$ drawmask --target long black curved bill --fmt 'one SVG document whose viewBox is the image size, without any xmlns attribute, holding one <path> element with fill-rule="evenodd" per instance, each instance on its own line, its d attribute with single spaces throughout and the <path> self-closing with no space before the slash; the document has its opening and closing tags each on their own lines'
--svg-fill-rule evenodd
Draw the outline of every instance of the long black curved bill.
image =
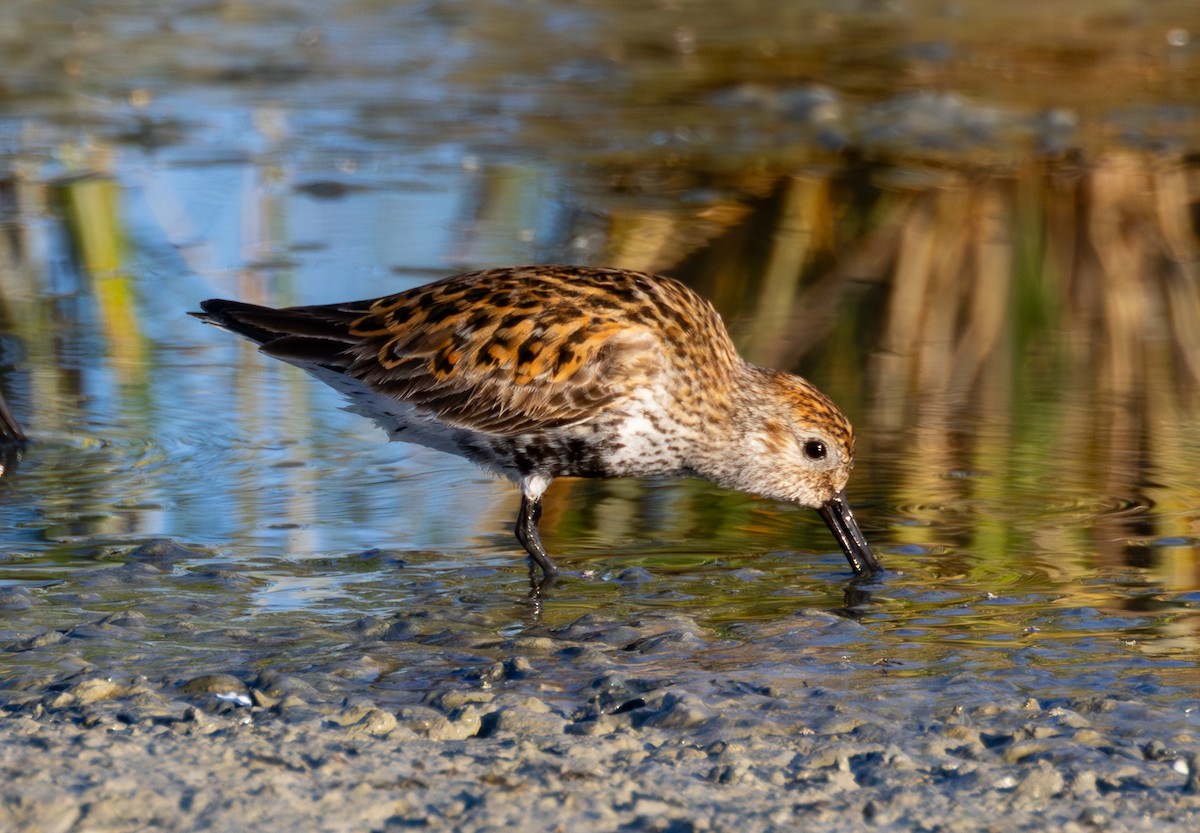
<svg viewBox="0 0 1200 833">
<path fill-rule="evenodd" d="M 856 576 L 869 576 L 881 571 L 882 567 L 872 552 L 853 515 L 843 491 L 816 509 L 835 536 Z"/>
</svg>

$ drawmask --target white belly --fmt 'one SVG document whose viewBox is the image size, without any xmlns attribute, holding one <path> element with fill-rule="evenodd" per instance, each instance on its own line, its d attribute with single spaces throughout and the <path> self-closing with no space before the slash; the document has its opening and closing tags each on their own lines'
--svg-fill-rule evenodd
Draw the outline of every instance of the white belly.
<svg viewBox="0 0 1200 833">
<path fill-rule="evenodd" d="M 338 372 L 309 365 L 298 365 L 311 375 L 335 389 L 344 396 L 347 402 L 345 410 L 370 419 L 386 433 L 390 440 L 414 443 L 447 453 L 463 456 L 461 441 L 469 432 L 449 426 L 439 421 L 434 414 L 420 409 L 407 402 L 378 393 L 354 378 Z"/>
<path fill-rule="evenodd" d="M 666 476 L 687 473 L 695 431 L 683 424 L 668 403 L 672 402 L 664 392 L 649 390 L 621 408 L 625 416 L 612 422 L 609 427 L 609 455 L 612 469 L 624 476 Z"/>
</svg>

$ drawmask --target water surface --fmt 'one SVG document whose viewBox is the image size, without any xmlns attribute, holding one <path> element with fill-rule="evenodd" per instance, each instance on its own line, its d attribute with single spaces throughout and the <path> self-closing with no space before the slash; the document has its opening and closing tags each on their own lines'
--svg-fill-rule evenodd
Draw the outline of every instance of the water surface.
<svg viewBox="0 0 1200 833">
<path fill-rule="evenodd" d="M 565 626 L 596 610 L 615 622 L 680 613 L 741 650 L 701 651 L 714 668 L 743 660 L 786 672 L 802 655 L 888 673 L 890 679 L 996 679 L 1025 691 L 1161 690 L 1171 703 L 1196 682 L 1200 333 L 1196 226 L 1197 22 L 1187 3 L 1071 17 L 1073 28 L 994 44 L 994 13 L 968 5 L 959 26 L 925 10 L 867 12 L 841 4 L 767 5 L 768 21 L 732 9 L 728 27 L 698 14 L 650 35 L 644 19 L 598 4 L 495 10 L 485 6 L 295 3 L 146 14 L 100 3 L 69 25 L 50 13 L 1 19 L 0 36 L 14 48 L 0 100 L 0 288 L 4 393 L 32 439 L 0 483 L 0 586 L 13 602 L 0 616 L 0 641 L 9 644 L 110 614 L 135 610 L 161 624 L 162 641 L 132 653 L 120 639 L 13 653 L 7 681 L 28 680 L 42 662 L 124 663 L 166 677 L 283 661 L 300 668 L 337 649 L 353 622 L 421 611 L 512 637 Z M 371 425 L 342 411 L 336 394 L 185 313 L 213 295 L 279 305 L 375 297 L 473 267 L 543 261 L 607 264 L 675 273 L 715 301 L 749 359 L 806 373 L 843 405 L 859 431 L 859 460 L 849 497 L 889 573 L 852 589 L 845 562 L 817 516 L 691 482 L 558 481 L 546 496 L 545 543 L 576 577 L 535 606 L 511 530 L 519 496 L 460 460 L 383 440 Z M 864 626 L 790 644 L 795 615 L 832 611 Z M 1150 54 L 1144 84 L 1106 89 L 1107 70 Z M 364 685 L 425 685 L 395 670 Z M 165 537 L 185 550 L 164 556 L 137 548 Z M 1040 78 L 1069 79 L 1080 94 L 1065 98 Z M 657 663 L 697 659 L 683 647 Z M 36 53 L 14 45 L 30 37 L 46 45 Z M 521 49 L 536 32 L 546 50 Z"/>
</svg>

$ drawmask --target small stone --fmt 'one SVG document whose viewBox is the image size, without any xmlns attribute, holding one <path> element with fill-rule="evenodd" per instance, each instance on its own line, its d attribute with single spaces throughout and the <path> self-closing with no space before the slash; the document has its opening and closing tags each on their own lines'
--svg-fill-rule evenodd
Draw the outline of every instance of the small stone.
<svg viewBox="0 0 1200 833">
<path fill-rule="evenodd" d="M 113 626 L 124 628 L 139 627 L 144 627 L 147 621 L 146 615 L 140 611 L 136 610 L 128 610 L 108 615 L 99 620 L 98 625 Z"/>
<path fill-rule="evenodd" d="M 1042 802 L 1062 792 L 1064 788 L 1064 779 L 1057 769 L 1044 763 L 1027 775 L 1017 784 L 1015 794 L 1028 802 Z"/>
<path fill-rule="evenodd" d="M 309 716 L 313 710 L 311 704 L 297 694 L 287 694 L 275 705 L 274 709 L 276 713 L 285 714 L 290 717 L 297 718 L 304 718 Z"/>
<path fill-rule="evenodd" d="M 501 662 L 495 662 L 477 674 L 474 678 L 490 684 L 511 680 L 519 680 L 529 676 L 532 670 L 532 664 L 524 657 L 514 657 Z"/>
<path fill-rule="evenodd" d="M 342 726 L 353 729 L 355 735 L 368 735 L 378 737 L 386 736 L 395 730 L 399 724 L 395 716 L 390 713 L 377 708 L 373 708 L 363 712 L 356 709 L 334 718 L 334 722 Z"/>
<path fill-rule="evenodd" d="M 565 726 L 564 730 L 566 734 L 585 736 L 602 736 L 612 734 L 626 724 L 619 719 L 608 715 L 601 715 L 593 718 L 578 720 Z"/>
<path fill-rule="evenodd" d="M 296 676 L 271 670 L 267 670 L 260 673 L 255 685 L 269 696 L 276 698 L 286 698 L 289 694 L 307 700 L 319 700 L 320 696 L 316 689 L 306 681 Z"/>
<path fill-rule="evenodd" d="M 688 692 L 668 692 L 662 699 L 660 708 L 645 715 L 640 721 L 641 725 L 652 726 L 663 728 L 686 729 L 702 726 L 710 722 L 713 718 L 712 712 L 699 698 Z"/>
<path fill-rule="evenodd" d="M 50 696 L 44 701 L 44 707 L 49 710 L 54 711 L 69 708 L 75 704 L 76 700 L 74 695 L 69 692 L 61 692 Z"/>
<path fill-rule="evenodd" d="M 477 736 L 481 730 L 484 713 L 480 706 L 468 705 L 453 711 L 448 717 L 450 724 L 449 736 L 443 739 L 462 739 Z"/>
<path fill-rule="evenodd" d="M 562 648 L 562 644 L 558 641 L 545 637 L 524 637 L 515 637 L 505 642 L 503 648 L 508 651 L 524 654 L 543 655 L 550 654 Z"/>
<path fill-rule="evenodd" d="M 137 547 L 128 553 L 128 557 L 133 560 L 169 564 L 182 559 L 195 558 L 203 555 L 203 553 L 189 549 L 169 539 L 153 539 Z"/>
<path fill-rule="evenodd" d="M 1080 770 L 1073 778 L 1070 787 L 1071 794 L 1077 797 L 1088 796 L 1094 796 L 1098 794 L 1097 785 L 1097 778 L 1095 772 L 1090 770 Z"/>
<path fill-rule="evenodd" d="M 520 709 L 540 714 L 549 714 L 554 710 L 544 701 L 531 695 L 509 694 L 499 695 L 493 702 L 499 707 Z"/>
<path fill-rule="evenodd" d="M 343 708 L 341 712 L 331 717 L 330 720 L 338 725 L 346 726 L 360 721 L 369 712 L 377 709 L 376 704 L 370 699 L 363 697 L 348 697 L 343 703 Z"/>
<path fill-rule="evenodd" d="M 96 589 L 137 587 L 149 584 L 161 584 L 164 571 L 150 563 L 130 562 L 119 566 L 94 571 L 87 574 L 79 582 L 81 586 Z"/>
<path fill-rule="evenodd" d="M 248 694 L 248 689 L 242 681 L 231 675 L 218 673 L 201 675 L 191 679 L 182 684 L 180 688 L 184 693 L 192 695 L 211 694 Z"/>
<path fill-rule="evenodd" d="M 1006 749 L 1005 748 L 1003 757 L 1006 763 L 1018 763 L 1027 758 L 1044 753 L 1061 745 L 1053 740 L 1048 739 L 1018 741 Z"/>
<path fill-rule="evenodd" d="M 351 630 L 361 639 L 371 640 L 382 639 L 388 632 L 392 624 L 378 617 L 368 616 L 355 621 L 351 626 Z"/>
<path fill-rule="evenodd" d="M 66 634 L 56 630 L 51 630 L 28 638 L 19 642 L 12 646 L 11 650 L 18 651 L 25 651 L 34 650 L 56 644 L 66 639 Z"/>
<path fill-rule="evenodd" d="M 1092 727 L 1092 723 L 1082 715 L 1075 711 L 1057 706 L 1048 713 L 1054 717 L 1059 724 L 1065 727 L 1075 729 L 1088 729 Z"/>
<path fill-rule="evenodd" d="M 652 819 L 665 817 L 677 809 L 671 804 L 661 800 L 644 797 L 640 797 L 635 800 L 632 809 L 634 815 Z"/>
<path fill-rule="evenodd" d="M 381 709 L 375 709 L 368 713 L 359 725 L 366 731 L 374 736 L 385 736 L 395 730 L 398 726 L 398 722 L 394 715 Z"/>
<path fill-rule="evenodd" d="M 733 764 L 721 764 L 711 767 L 704 777 L 712 783 L 724 785 L 735 785 L 744 781 L 748 773 L 748 767 L 741 762 Z"/>
<path fill-rule="evenodd" d="M 261 708 L 272 708 L 279 704 L 281 698 L 269 696 L 258 688 L 252 688 L 250 691 L 250 696 L 253 704 Z"/>
<path fill-rule="evenodd" d="M 501 708 L 482 717 L 479 736 L 485 738 L 500 735 L 510 735 L 523 738 L 563 734 L 567 721 L 558 715 L 509 706 Z"/>
<path fill-rule="evenodd" d="M 1145 744 L 1142 748 L 1143 754 L 1148 761 L 1162 761 L 1175 756 L 1175 752 L 1167 748 L 1161 740 L 1155 739 Z"/>
<path fill-rule="evenodd" d="M 654 577 L 650 572 L 639 566 L 632 566 L 622 570 L 615 577 L 616 581 L 623 584 L 641 584 L 653 581 Z"/>
<path fill-rule="evenodd" d="M 27 610 L 33 606 L 34 600 L 26 587 L 15 587 L 0 591 L 0 612 L 18 612 Z"/>
<path fill-rule="evenodd" d="M 107 678 L 88 678 L 73 686 L 72 692 L 78 705 L 85 705 L 101 701 L 117 699 L 125 695 L 129 691 L 127 687 Z"/>
<path fill-rule="evenodd" d="M 401 709 L 397 715 L 399 725 L 411 731 L 417 736 L 437 741 L 454 740 L 461 740 L 477 734 L 479 730 L 479 718 L 476 714 L 476 722 L 472 728 L 469 721 L 453 720 L 435 709 L 423 706 L 408 706 Z"/>
<path fill-rule="evenodd" d="M 426 704 L 447 713 L 468 704 L 475 704 L 490 703 L 497 696 L 491 692 L 479 690 L 451 690 L 429 694 L 425 699 Z"/>
</svg>

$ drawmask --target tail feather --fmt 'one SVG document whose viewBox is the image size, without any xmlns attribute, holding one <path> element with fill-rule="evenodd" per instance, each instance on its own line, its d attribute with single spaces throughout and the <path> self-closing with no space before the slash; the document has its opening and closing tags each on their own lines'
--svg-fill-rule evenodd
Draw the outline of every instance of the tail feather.
<svg viewBox="0 0 1200 833">
<path fill-rule="evenodd" d="M 205 322 L 224 328 L 258 343 L 263 344 L 280 336 L 279 331 L 243 322 L 243 315 L 258 313 L 270 309 L 260 306 L 222 299 L 210 299 L 201 302 L 202 312 L 189 312 L 189 314 Z"/>
<path fill-rule="evenodd" d="M 343 304 L 323 306 L 294 307 L 278 309 L 224 299 L 210 299 L 200 303 L 203 312 L 189 313 L 201 320 L 229 330 L 261 345 L 262 352 L 285 361 L 301 364 L 318 364 L 336 370 L 346 370 L 347 362 L 346 349 L 360 340 L 350 332 L 351 324 L 366 312 L 362 304 Z"/>
<path fill-rule="evenodd" d="M 206 322 L 222 327 L 259 343 L 266 344 L 280 338 L 297 336 L 326 339 L 350 344 L 357 339 L 350 333 L 351 323 L 365 313 L 355 305 L 340 304 L 336 305 L 296 307 L 278 309 L 223 299 L 210 299 L 200 303 L 203 312 L 189 313 Z"/>
</svg>

